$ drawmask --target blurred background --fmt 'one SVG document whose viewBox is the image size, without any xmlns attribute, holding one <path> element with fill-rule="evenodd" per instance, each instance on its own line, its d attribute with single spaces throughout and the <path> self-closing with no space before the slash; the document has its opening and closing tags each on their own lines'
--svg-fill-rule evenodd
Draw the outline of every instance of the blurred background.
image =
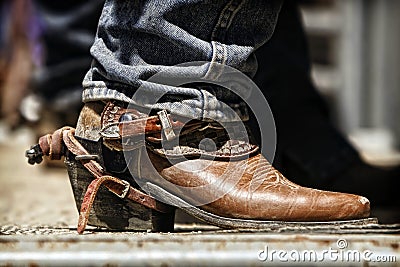
<svg viewBox="0 0 400 267">
<path fill-rule="evenodd" d="M 79 26 L 80 31 L 71 34 L 65 26 L 75 28 L 77 21 L 61 18 L 53 24 L 55 28 L 43 30 L 48 20 L 54 20 L 58 12 L 46 11 L 47 16 L 43 16 L 41 2 L 52 2 L 56 5 L 71 9 L 79 5 L 76 11 L 77 17 L 100 14 L 102 1 L 86 1 L 84 5 L 79 0 L 63 1 L 0 0 L 0 191 L 2 198 L 0 206 L 0 223 L 49 223 L 57 221 L 74 225 L 76 217 L 72 194 L 65 170 L 51 169 L 46 170 L 33 168 L 25 163 L 24 152 L 41 134 L 49 132 L 65 124 L 74 125 L 80 106 L 80 83 L 85 73 L 85 67 L 90 65 L 89 48 L 94 36 L 97 20 Z M 354 144 L 368 162 L 381 166 L 392 166 L 400 163 L 400 124 L 396 114 L 400 114 L 400 1 L 390 0 L 304 0 L 299 2 L 308 39 L 313 66 L 312 77 L 319 91 L 329 104 L 335 124 Z M 49 57 L 44 42 L 74 43 L 73 52 L 61 49 L 56 54 Z M 48 81 L 60 78 L 51 76 L 61 61 L 67 57 L 68 61 L 60 70 L 64 77 L 60 88 L 52 88 Z M 62 39 L 52 40 L 53 31 L 66 32 Z M 37 217 L 39 209 L 47 219 Z M 52 213 L 47 212 L 50 204 Z M 45 60 L 52 57 L 52 63 Z M 77 69 L 84 70 L 77 73 Z M 30 183 L 23 183 L 29 179 Z"/>
<path fill-rule="evenodd" d="M 313 79 L 319 91 L 329 103 L 335 123 L 367 157 L 379 164 L 392 164 L 400 161 L 398 150 L 400 146 L 400 126 L 396 116 L 400 111 L 400 30 L 400 2 L 389 0 L 355 0 L 351 1 L 333 0 L 303 0 L 299 1 L 308 38 L 313 65 L 312 72 Z M 65 30 L 65 42 L 76 42 L 76 51 L 58 51 L 59 55 L 71 53 L 80 60 L 72 58 L 62 67 L 74 77 L 62 84 L 62 92 L 48 103 L 47 95 L 55 92 L 54 88 L 49 89 L 43 80 L 48 81 L 58 77 L 50 77 L 52 72 L 48 70 L 50 65 L 52 69 L 57 68 L 57 62 L 46 62 L 46 50 L 42 42 L 47 42 L 52 34 L 42 34 L 47 21 L 55 18 L 41 17 L 41 3 L 47 1 L 17 0 L 1 0 L 0 31 L 0 102 L 2 132 L 25 125 L 48 129 L 48 124 L 57 124 L 53 128 L 66 123 L 75 124 L 76 114 L 70 110 L 79 110 L 80 100 L 80 82 L 83 78 L 84 72 L 73 73 L 73 69 L 83 69 L 91 63 L 87 52 L 95 32 L 95 21 L 82 28 L 88 32 L 80 32 L 80 36 L 69 36 L 69 29 L 56 28 L 51 30 Z M 101 12 L 101 1 L 91 1 L 93 5 L 79 11 L 84 15 Z M 71 0 L 66 7 L 70 8 L 81 1 Z M 86 58 L 79 54 L 78 49 L 86 54 Z M 69 26 L 73 27 L 75 22 L 69 21 Z M 56 112 L 47 112 L 50 108 Z M 32 84 L 32 76 L 36 82 Z M 54 59 L 54 54 L 48 57 Z"/>
<path fill-rule="evenodd" d="M 400 143 L 400 124 L 397 116 L 400 112 L 400 29 L 400 1 L 384 0 L 355 0 L 349 1 L 341 0 L 301 1 L 301 8 L 308 37 L 313 65 L 312 73 L 313 79 L 321 93 L 329 102 L 336 125 L 349 136 L 351 141 L 359 148 L 365 157 L 377 164 L 392 164 L 400 161 L 398 150 Z"/>
</svg>

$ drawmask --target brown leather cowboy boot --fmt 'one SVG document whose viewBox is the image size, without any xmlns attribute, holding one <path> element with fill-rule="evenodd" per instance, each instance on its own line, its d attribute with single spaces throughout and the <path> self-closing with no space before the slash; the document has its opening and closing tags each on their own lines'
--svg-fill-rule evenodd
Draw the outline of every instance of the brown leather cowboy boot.
<svg viewBox="0 0 400 267">
<path fill-rule="evenodd" d="M 299 222 L 311 226 L 332 221 L 336 224 L 345 223 L 349 220 L 366 218 L 369 214 L 369 201 L 364 197 L 348 194 L 324 191 L 302 187 L 291 182 L 275 169 L 260 153 L 256 145 L 245 141 L 232 139 L 230 132 L 235 132 L 238 128 L 236 124 L 221 125 L 215 122 L 194 120 L 188 121 L 181 117 L 169 115 L 162 111 L 153 116 L 149 116 L 118 102 L 88 103 L 82 110 L 76 130 L 64 129 L 41 141 L 39 150 L 46 155 L 56 154 L 61 139 L 66 148 L 66 161 L 78 208 L 81 212 L 78 231 L 82 233 L 88 220 L 91 225 L 119 229 L 136 229 L 173 230 L 173 207 L 178 207 L 190 214 L 208 223 L 226 228 L 272 229 L 279 223 L 292 224 Z M 108 190 L 100 187 L 103 183 Z M 243 132 L 236 136 L 247 135 Z M 102 195 L 95 199 L 96 194 Z"/>
<path fill-rule="evenodd" d="M 270 164 L 260 153 L 256 145 L 230 139 L 229 132 L 235 131 L 235 125 L 222 127 L 216 123 L 193 121 L 185 124 L 180 122 L 180 118 L 172 116 L 155 116 L 147 117 L 136 110 L 128 110 L 110 102 L 106 106 L 102 116 L 102 134 L 106 145 L 119 149 L 115 142 L 134 140 L 144 133 L 146 145 L 139 148 L 127 144 L 121 148 L 128 150 L 125 155 L 130 158 L 137 158 L 137 163 L 131 163 L 131 172 L 145 190 L 174 206 L 182 207 L 201 219 L 220 226 L 230 227 L 262 224 L 262 220 L 295 221 L 327 221 L 366 218 L 369 214 L 369 202 L 366 198 L 354 195 L 316 190 L 299 186 L 289 181 Z M 167 139 L 165 130 L 180 132 L 179 136 L 175 135 L 161 144 L 163 138 Z M 202 144 L 202 140 L 212 140 L 211 145 Z M 259 220 L 259 222 L 251 222 L 247 220 Z M 174 137 L 180 141 L 174 143 Z M 209 217 L 218 218 L 218 222 Z M 140 156 L 136 156 L 141 149 Z"/>
</svg>

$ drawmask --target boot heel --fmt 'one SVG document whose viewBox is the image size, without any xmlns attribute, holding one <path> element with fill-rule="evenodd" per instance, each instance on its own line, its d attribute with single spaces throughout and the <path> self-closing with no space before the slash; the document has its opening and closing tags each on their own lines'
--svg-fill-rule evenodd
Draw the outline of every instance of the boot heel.
<svg viewBox="0 0 400 267">
<path fill-rule="evenodd" d="M 104 187 L 100 187 L 98 194 L 93 203 L 89 216 L 88 225 L 116 230 L 135 230 L 139 231 L 152 229 L 152 210 L 140 204 L 124 199 L 120 199 Z M 80 162 L 76 161 L 70 154 L 65 161 L 76 204 L 78 211 L 81 209 L 81 205 L 87 188 L 93 180 L 93 175 L 86 170 Z"/>
<path fill-rule="evenodd" d="M 174 208 L 171 212 L 167 213 L 163 213 L 153 210 L 152 211 L 151 219 L 152 223 L 152 230 L 155 232 L 173 232 L 174 230 L 175 213 L 175 209 Z"/>
</svg>

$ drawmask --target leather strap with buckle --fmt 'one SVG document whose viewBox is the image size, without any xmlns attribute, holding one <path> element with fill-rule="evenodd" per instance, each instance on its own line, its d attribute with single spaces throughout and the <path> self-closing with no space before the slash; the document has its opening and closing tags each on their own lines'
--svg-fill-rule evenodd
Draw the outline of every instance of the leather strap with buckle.
<svg viewBox="0 0 400 267">
<path fill-rule="evenodd" d="M 52 159 L 59 160 L 65 153 L 64 146 L 75 155 L 75 159 L 80 161 L 82 164 L 95 178 L 89 185 L 87 189 L 81 205 L 77 230 L 79 234 L 83 233 L 86 227 L 91 209 L 99 188 L 102 185 L 106 186 L 109 190 L 121 198 L 130 200 L 140 204 L 148 208 L 164 213 L 171 212 L 172 207 L 158 201 L 149 195 L 133 187 L 126 181 L 112 176 L 107 173 L 96 160 L 98 159 L 98 155 L 90 155 L 74 136 L 75 129 L 71 127 L 63 127 L 50 134 L 43 136 L 39 139 L 39 144 L 33 147 L 26 152 L 26 156 L 30 159 L 29 164 L 40 163 L 42 155 L 48 156 Z"/>
<path fill-rule="evenodd" d="M 113 102 L 109 102 L 104 109 L 101 118 L 102 128 L 100 133 L 104 139 L 119 139 L 125 137 L 133 137 L 148 134 L 160 133 L 163 132 L 168 140 L 175 138 L 174 130 L 178 130 L 188 125 L 187 123 L 180 120 L 176 117 L 169 114 L 164 110 L 158 112 L 156 116 L 149 116 L 134 109 L 127 109 L 119 106 Z M 127 114 L 131 115 L 131 120 L 127 121 L 120 121 L 120 118 Z M 189 125 L 192 126 L 195 124 L 202 125 L 201 121 L 197 122 L 191 121 Z"/>
</svg>

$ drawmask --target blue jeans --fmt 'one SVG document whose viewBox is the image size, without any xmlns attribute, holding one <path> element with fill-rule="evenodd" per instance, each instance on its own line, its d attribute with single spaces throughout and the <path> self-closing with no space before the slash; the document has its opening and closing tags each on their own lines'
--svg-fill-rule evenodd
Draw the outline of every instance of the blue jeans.
<svg viewBox="0 0 400 267">
<path fill-rule="evenodd" d="M 183 87 L 167 84 L 168 78 L 191 75 L 212 76 L 218 71 L 218 64 L 230 66 L 250 77 L 254 76 L 257 69 L 257 62 L 253 52 L 271 37 L 275 27 L 282 1 L 248 0 L 216 0 L 210 1 L 188 0 L 179 0 L 163 1 L 159 0 L 137 1 L 106 0 L 99 22 L 96 38 L 90 51 L 94 59 L 92 65 L 83 82 L 83 102 L 111 99 L 120 100 L 151 109 L 164 109 L 175 114 L 198 119 L 212 119 L 220 121 L 233 121 L 237 118 L 230 113 L 229 108 L 239 113 L 241 119 L 247 115 L 234 109 L 242 104 L 234 93 L 219 86 L 187 85 Z M 154 93 L 164 96 L 156 103 L 143 103 L 144 95 Z M 163 80 L 149 83 L 145 81 L 158 72 L 165 72 Z M 138 88 L 146 88 L 139 99 L 131 99 Z M 175 66 L 187 62 L 201 62 L 191 66 Z M 228 107 L 221 103 L 227 103 Z"/>
<path fill-rule="evenodd" d="M 274 166 L 296 182 L 307 185 L 333 177 L 350 166 L 355 161 L 359 160 L 359 156 L 354 149 L 333 126 L 327 112 L 327 105 L 318 94 L 311 81 L 309 73 L 310 67 L 307 44 L 296 2 L 286 0 L 279 12 L 279 16 L 276 26 L 271 24 L 266 33 L 256 32 L 265 35 L 265 44 L 256 51 L 259 64 L 258 72 L 254 79 L 271 106 L 277 128 L 277 147 Z M 81 93 L 80 83 L 90 63 L 90 58 L 86 59 L 92 39 L 84 45 L 69 38 L 71 36 L 80 36 L 84 33 L 89 34 L 95 30 L 104 0 L 92 0 L 88 1 L 72 0 L 65 1 L 63 6 L 50 0 L 34 0 L 42 6 L 40 10 L 44 18 L 51 18 L 56 15 L 69 18 L 66 25 L 50 20 L 44 24 L 46 29 L 44 38 L 49 58 L 45 73 L 50 72 L 51 75 L 45 75 L 40 87 L 41 95 L 53 97 L 65 88 L 70 95 L 72 86 Z M 111 80 L 105 71 L 98 67 L 107 57 L 96 51 L 98 59 L 94 60 L 94 68 L 89 71 L 89 76 L 96 69 L 95 79 L 87 77 L 85 83 L 84 101 L 100 99 L 126 99 L 135 91 L 135 86 L 126 86 L 121 82 L 111 87 Z M 162 44 L 156 43 L 147 46 L 152 47 L 156 45 L 162 48 L 152 62 L 148 58 L 152 55 L 145 48 L 126 54 L 125 58 L 132 53 L 137 58 L 142 57 L 148 66 L 156 68 L 156 59 L 168 65 L 172 65 L 178 62 L 176 54 L 182 53 L 182 49 L 174 50 L 165 45 L 165 40 Z M 112 50 L 104 49 L 109 54 L 119 54 L 117 58 L 123 58 L 122 47 L 117 49 L 111 45 L 116 37 L 113 31 L 118 31 L 118 24 L 108 21 L 104 10 L 99 27 L 103 28 L 107 25 L 115 25 L 116 30 L 109 26 L 104 29 L 113 38 L 101 40 L 105 34 L 100 34 L 95 43 L 106 42 Z M 207 34 L 193 33 L 193 31 L 206 31 L 206 28 L 195 28 L 195 23 L 206 26 L 206 22 L 211 23 L 208 19 L 192 21 L 178 15 L 174 20 L 174 24 L 179 25 L 194 36 L 199 40 L 206 40 Z M 198 49 L 191 48 L 193 55 L 188 53 L 182 54 L 186 58 L 192 57 L 196 60 L 204 60 L 208 58 L 197 53 Z M 217 5 L 214 2 L 204 6 L 204 13 L 190 12 L 198 16 L 211 14 L 210 8 Z M 70 60 L 76 58 L 86 60 L 84 64 L 76 64 L 71 68 Z M 256 40 L 252 37 L 245 41 L 243 33 L 236 35 L 240 42 Z M 252 132 L 260 139 L 257 133 L 257 122 L 252 120 Z M 117 46 L 129 46 L 121 37 Z M 144 66 L 140 67 L 123 66 L 129 69 L 144 70 Z M 106 64 L 110 71 L 115 72 L 111 62 Z M 111 4 L 128 5 L 128 3 L 108 3 L 109 9 Z M 79 71 L 79 75 L 73 75 L 69 70 Z M 168 12 L 165 18 L 171 23 L 171 17 Z M 151 35 L 140 32 L 140 38 Z M 191 4 L 201 8 L 201 4 Z M 160 51 L 168 54 L 162 56 Z M 93 49 L 98 50 L 96 43 Z M 118 79 L 129 79 L 123 76 Z M 271 18 L 263 18 L 272 22 Z M 153 34 L 156 39 L 160 35 Z M 139 15 L 144 13 L 136 10 Z M 229 35 L 235 34 L 230 30 Z M 174 52 L 175 57 L 169 56 Z M 265 4 L 261 0 L 259 5 Z M 250 19 L 257 19 L 253 15 Z M 110 16 L 109 20 L 116 20 Z M 208 47 L 213 46 L 210 41 Z M 181 48 L 177 43 L 171 42 Z M 182 11 L 182 5 L 178 13 Z"/>
</svg>

